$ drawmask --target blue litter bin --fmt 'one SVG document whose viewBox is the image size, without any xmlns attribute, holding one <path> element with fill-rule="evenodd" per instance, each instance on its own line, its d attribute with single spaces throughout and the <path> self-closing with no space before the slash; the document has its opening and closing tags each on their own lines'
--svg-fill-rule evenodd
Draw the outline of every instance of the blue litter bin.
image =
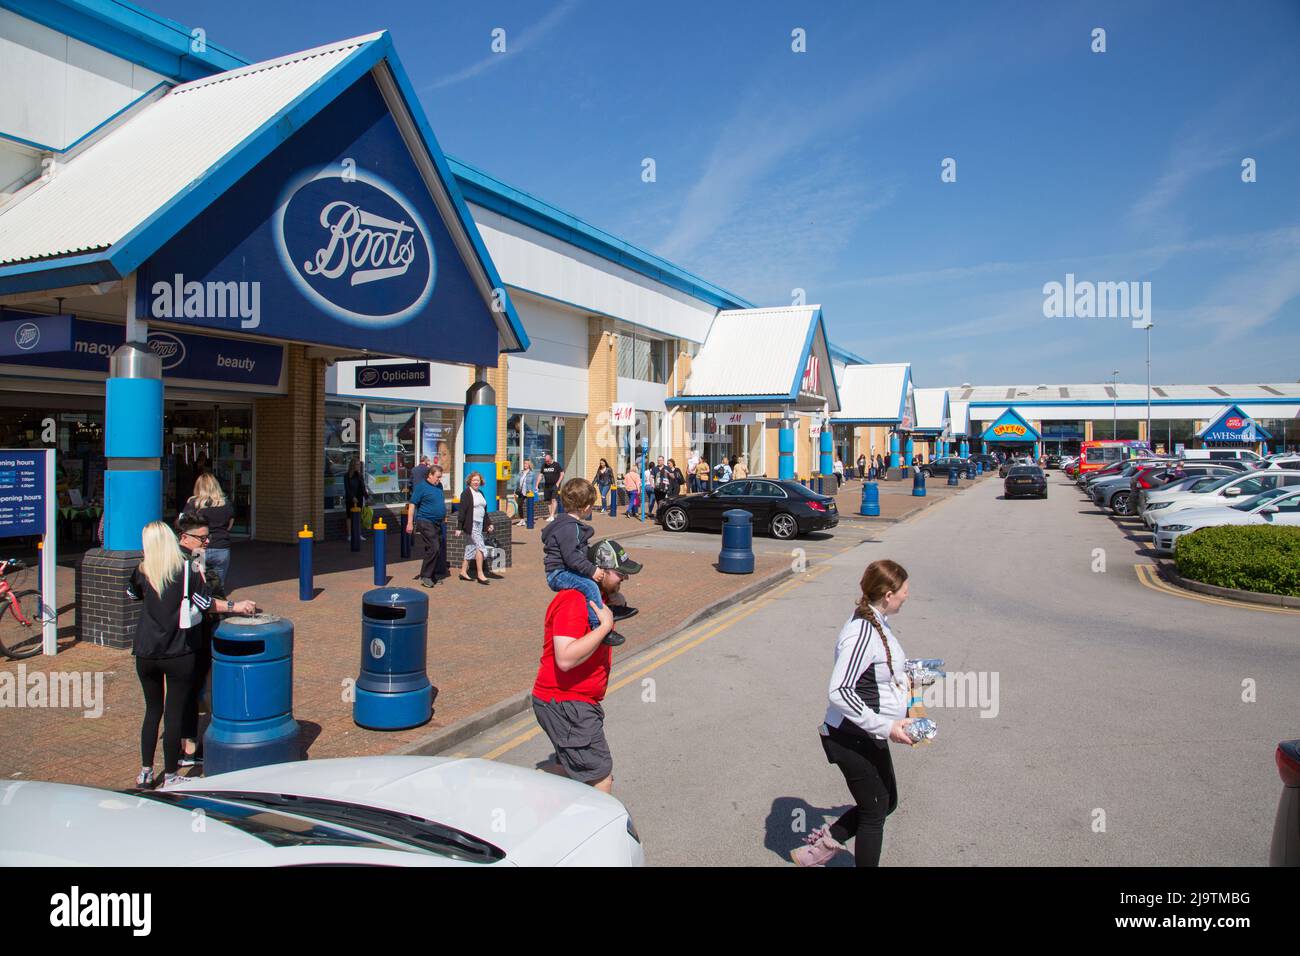
<svg viewBox="0 0 1300 956">
<path fill-rule="evenodd" d="M 919 469 L 914 470 L 912 496 L 919 497 L 926 496 L 926 481 L 925 474 Z"/>
<path fill-rule="evenodd" d="M 867 481 L 863 487 L 860 509 L 860 514 L 866 516 L 880 516 L 879 489 L 877 483 L 873 481 Z"/>
<path fill-rule="evenodd" d="M 211 720 L 204 737 L 204 773 L 209 775 L 302 759 L 298 725 L 292 714 L 292 662 L 294 631 L 291 621 L 270 615 L 226 618 L 217 628 L 212 641 L 212 667 Z"/>
<path fill-rule="evenodd" d="M 973 479 L 976 477 L 975 466 L 974 462 L 968 461 L 966 468 L 966 473 L 965 477 L 969 479 Z"/>
<path fill-rule="evenodd" d="M 385 730 L 406 729 L 426 723 L 431 719 L 433 692 L 426 670 L 427 650 L 428 598 L 422 591 L 410 588 L 376 588 L 363 595 L 360 675 L 355 685 L 354 722 L 364 728 Z"/>
<path fill-rule="evenodd" d="M 721 572 L 739 574 L 754 573 L 755 561 L 752 545 L 752 516 L 750 512 L 740 509 L 731 509 L 723 514 L 722 547 L 719 558 L 719 568 Z"/>
<path fill-rule="evenodd" d="M 955 486 L 959 485 L 959 469 L 956 467 L 950 467 L 948 471 L 947 480 L 947 486 Z"/>
</svg>

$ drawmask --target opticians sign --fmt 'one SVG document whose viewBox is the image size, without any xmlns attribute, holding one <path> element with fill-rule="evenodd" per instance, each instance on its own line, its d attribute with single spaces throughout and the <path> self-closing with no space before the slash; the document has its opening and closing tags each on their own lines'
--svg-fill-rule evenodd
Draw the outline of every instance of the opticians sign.
<svg viewBox="0 0 1300 956">
<path fill-rule="evenodd" d="M 414 387 L 428 386 L 430 382 L 430 363 L 425 362 L 403 363 L 380 365 L 362 365 L 355 368 L 355 388 L 360 389 Z"/>
</svg>

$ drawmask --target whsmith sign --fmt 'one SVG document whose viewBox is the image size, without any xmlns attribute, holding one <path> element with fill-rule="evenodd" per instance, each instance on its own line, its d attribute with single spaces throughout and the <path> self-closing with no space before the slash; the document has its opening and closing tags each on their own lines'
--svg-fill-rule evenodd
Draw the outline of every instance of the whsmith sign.
<svg viewBox="0 0 1300 956">
<path fill-rule="evenodd" d="M 498 360 L 497 324 L 372 78 L 360 79 L 215 201 L 139 268 L 139 315 L 293 341 L 495 367 Z"/>
</svg>

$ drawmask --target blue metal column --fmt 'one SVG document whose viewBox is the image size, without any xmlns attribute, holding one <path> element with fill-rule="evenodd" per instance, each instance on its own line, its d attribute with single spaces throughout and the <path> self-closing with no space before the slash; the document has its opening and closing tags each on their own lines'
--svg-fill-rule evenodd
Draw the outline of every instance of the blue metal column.
<svg viewBox="0 0 1300 956">
<path fill-rule="evenodd" d="M 780 424 L 778 444 L 779 455 L 778 476 L 779 480 L 793 480 L 795 476 L 795 456 L 794 421 L 789 418 L 783 417 Z"/>
<path fill-rule="evenodd" d="M 900 465 L 899 438 L 897 432 L 891 432 L 890 437 L 890 451 L 888 464 L 890 468 L 898 468 Z"/>
<path fill-rule="evenodd" d="M 105 548 L 110 551 L 139 551 L 142 547 L 142 528 L 161 517 L 162 489 L 161 457 L 163 448 L 163 389 L 160 358 L 142 344 L 127 342 L 115 351 L 110 360 L 110 377 L 106 380 L 105 481 Z"/>
<path fill-rule="evenodd" d="M 494 389 L 486 382 L 486 370 L 482 367 L 475 367 L 475 381 L 466 392 L 464 447 L 466 479 L 471 471 L 478 471 L 483 479 L 482 490 L 490 511 L 498 510 L 495 458 L 497 442 L 497 409 Z"/>
<path fill-rule="evenodd" d="M 914 443 L 910 433 L 906 440 L 904 448 L 904 467 L 910 467 L 914 456 Z"/>
<path fill-rule="evenodd" d="M 830 422 L 826 420 L 823 424 L 820 436 L 820 456 L 819 473 L 824 476 L 831 476 L 834 472 L 834 460 L 833 437 Z"/>
<path fill-rule="evenodd" d="M 969 457 L 969 445 L 967 441 L 963 439 L 960 444 L 960 457 L 964 458 Z"/>
</svg>

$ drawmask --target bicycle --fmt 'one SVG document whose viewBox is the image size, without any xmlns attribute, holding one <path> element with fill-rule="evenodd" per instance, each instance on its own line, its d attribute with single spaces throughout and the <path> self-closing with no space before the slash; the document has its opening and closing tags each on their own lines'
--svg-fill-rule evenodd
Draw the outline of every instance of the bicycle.
<svg viewBox="0 0 1300 956">
<path fill-rule="evenodd" d="M 18 559 L 0 560 L 0 653 L 14 661 L 38 655 L 43 649 L 43 624 L 53 618 L 48 609 L 42 604 L 40 593 L 34 589 L 15 590 L 7 578 L 10 573 L 25 570 L 27 566 Z"/>
</svg>

